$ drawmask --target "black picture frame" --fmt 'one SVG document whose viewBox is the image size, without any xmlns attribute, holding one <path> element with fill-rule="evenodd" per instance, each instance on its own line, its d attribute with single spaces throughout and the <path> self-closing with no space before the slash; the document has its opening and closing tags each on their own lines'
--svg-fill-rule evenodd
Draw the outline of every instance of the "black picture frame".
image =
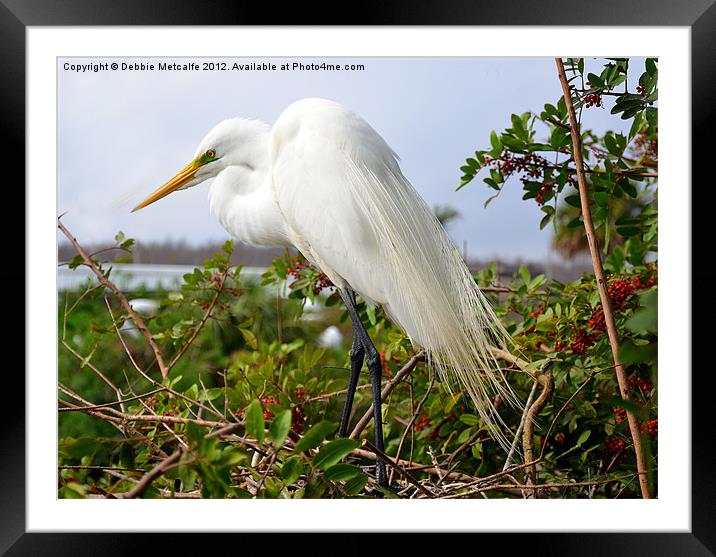
<svg viewBox="0 0 716 557">
<path fill-rule="evenodd" d="M 565 0 L 545 0 L 531 4 L 510 0 L 488 4 L 466 0 L 446 0 L 433 4 L 423 1 L 396 3 L 366 1 L 353 5 L 322 2 L 274 5 L 223 0 L 203 2 L 196 0 L 109 1 L 105 0 L 0 0 L 0 29 L 2 124 L 4 139 L 4 201 L 15 214 L 21 206 L 28 211 L 24 194 L 25 168 L 21 158 L 25 153 L 25 34 L 27 26 L 102 25 L 185 25 L 344 24 L 350 15 L 350 25 L 544 25 L 593 26 L 597 25 L 682 26 L 691 28 L 692 183 L 705 186 L 691 191 L 698 194 L 691 223 L 708 222 L 697 214 L 711 207 L 712 178 L 706 176 L 706 162 L 713 158 L 709 135 L 716 96 L 714 61 L 716 53 L 716 7 L 713 0 L 693 0 L 685 4 L 666 0 L 605 0 L 598 2 L 569 2 Z M 709 381 L 712 372 L 708 366 L 701 369 L 685 359 L 683 369 L 662 371 L 687 374 L 692 367 L 692 529 L 690 533 L 590 533 L 587 518 L 583 533 L 553 534 L 483 534 L 483 541 L 466 540 L 467 533 L 451 539 L 452 548 L 469 542 L 476 549 L 503 548 L 506 554 L 556 555 L 712 555 L 716 554 L 716 481 L 712 472 L 715 467 Z M 25 527 L 25 398 L 15 394 L 4 399 L 1 434 L 0 482 L 3 516 L 0 526 L 0 553 L 7 555 L 42 555 L 187 554 L 189 549 L 185 535 L 119 534 L 28 534 Z M 19 263 L 7 261 L 0 272 L 0 281 L 5 292 L 6 356 L 12 353 L 9 333 L 17 337 L 16 346 L 27 343 L 34 332 L 22 326 L 17 316 L 24 315 L 25 299 L 32 295 L 18 276 Z M 322 547 L 345 555 L 375 551 L 371 534 L 319 534 L 312 540 L 302 540 L 291 553 L 305 548 L 320 553 Z M 17 366 L 5 365 L 4 392 L 24 393 L 24 379 Z M 709 328 L 698 329 L 695 322 L 682 324 L 691 328 L 693 352 L 708 343 Z M 714 274 L 707 265 L 699 265 L 690 275 L 694 286 L 713 283 Z M 428 548 L 424 535 L 410 535 L 401 540 L 402 552 Z M 692 255 L 709 253 L 710 235 L 692 233 Z M 242 534 L 241 551 L 266 544 L 266 535 Z M 20 226 L 7 227 L 4 239 L 19 253 Z M 285 546 L 284 536 L 271 534 L 269 553 Z M 26 252 L 23 235 L 24 272 L 32 273 L 32 254 Z M 212 536 L 211 547 L 237 538 L 229 535 Z M 54 349 L 54 339 L 33 339 L 36 345 Z M 709 314 L 707 307 L 693 314 Z M 443 538 L 436 543 L 447 550 Z"/>
</svg>

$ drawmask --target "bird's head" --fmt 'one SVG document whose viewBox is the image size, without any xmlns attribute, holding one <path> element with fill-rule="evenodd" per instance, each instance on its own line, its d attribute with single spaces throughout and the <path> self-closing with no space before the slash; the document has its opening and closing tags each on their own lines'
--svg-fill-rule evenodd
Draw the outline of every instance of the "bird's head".
<svg viewBox="0 0 716 557">
<path fill-rule="evenodd" d="M 223 121 L 214 127 L 201 141 L 193 159 L 172 178 L 134 208 L 133 213 L 176 191 L 190 188 L 216 176 L 222 171 L 230 166 L 246 166 L 250 168 L 266 150 L 266 139 L 268 135 L 268 127 L 260 121 L 234 118 Z"/>
</svg>

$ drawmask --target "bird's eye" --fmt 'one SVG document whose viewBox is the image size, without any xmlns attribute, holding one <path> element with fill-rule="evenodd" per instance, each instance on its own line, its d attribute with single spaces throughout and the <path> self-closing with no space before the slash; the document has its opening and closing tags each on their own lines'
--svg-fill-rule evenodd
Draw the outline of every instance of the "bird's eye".
<svg viewBox="0 0 716 557">
<path fill-rule="evenodd" d="M 206 156 L 209 158 L 215 158 L 216 154 L 216 151 L 212 149 L 211 149 L 206 152 Z"/>
</svg>

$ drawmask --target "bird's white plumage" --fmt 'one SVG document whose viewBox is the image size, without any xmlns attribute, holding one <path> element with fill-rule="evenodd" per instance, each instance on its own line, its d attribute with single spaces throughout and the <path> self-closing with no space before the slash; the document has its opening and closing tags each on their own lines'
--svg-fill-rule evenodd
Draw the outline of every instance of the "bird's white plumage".
<svg viewBox="0 0 716 557">
<path fill-rule="evenodd" d="M 305 99 L 288 106 L 270 130 L 256 121 L 235 119 L 220 123 L 202 142 L 197 153 L 209 148 L 216 149 L 220 157 L 205 177 L 216 176 L 209 193 L 211 209 L 224 227 L 237 239 L 257 245 L 294 245 L 338 286 L 352 288 L 369 302 L 383 305 L 389 316 L 405 329 L 413 342 L 423 347 L 442 378 L 455 381 L 473 400 L 483 420 L 492 427 L 497 439 L 505 443 L 492 402 L 495 393 L 512 402 L 516 401 L 489 347 L 504 348 L 509 338 L 440 223 L 400 170 L 396 154 L 365 120 L 337 103 L 321 99 Z"/>
</svg>

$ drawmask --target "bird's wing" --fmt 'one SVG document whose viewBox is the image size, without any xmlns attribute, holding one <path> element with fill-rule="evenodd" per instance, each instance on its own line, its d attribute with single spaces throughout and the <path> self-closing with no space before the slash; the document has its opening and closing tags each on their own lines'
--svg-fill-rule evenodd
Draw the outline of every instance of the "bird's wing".
<svg viewBox="0 0 716 557">
<path fill-rule="evenodd" d="M 341 283 L 341 278 L 353 288 L 368 298 L 380 303 L 386 302 L 379 275 L 381 263 L 380 243 L 369 207 L 363 198 L 367 195 L 375 195 L 373 182 L 380 183 L 387 173 L 399 173 L 395 154 L 375 130 L 361 118 L 335 103 L 317 99 L 308 99 L 293 104 L 283 113 L 274 126 L 270 143 L 272 163 L 272 181 L 278 204 L 286 222 L 294 234 L 294 242 L 307 257 L 315 262 L 335 282 Z"/>
<path fill-rule="evenodd" d="M 494 357 L 493 347 L 506 348 L 509 336 L 477 285 L 459 253 L 427 205 L 401 173 L 395 155 L 381 137 L 360 117 L 329 101 L 312 99 L 300 101 L 287 108 L 274 126 L 270 142 L 272 161 L 272 181 L 278 204 L 296 245 L 331 278 L 343 279 L 361 294 L 381 303 L 414 341 L 423 346 L 442 377 L 452 377 L 475 402 L 478 412 L 504 447 L 509 448 L 509 441 L 497 425 L 502 421 L 492 405 L 495 393 L 519 406 Z"/>
</svg>

